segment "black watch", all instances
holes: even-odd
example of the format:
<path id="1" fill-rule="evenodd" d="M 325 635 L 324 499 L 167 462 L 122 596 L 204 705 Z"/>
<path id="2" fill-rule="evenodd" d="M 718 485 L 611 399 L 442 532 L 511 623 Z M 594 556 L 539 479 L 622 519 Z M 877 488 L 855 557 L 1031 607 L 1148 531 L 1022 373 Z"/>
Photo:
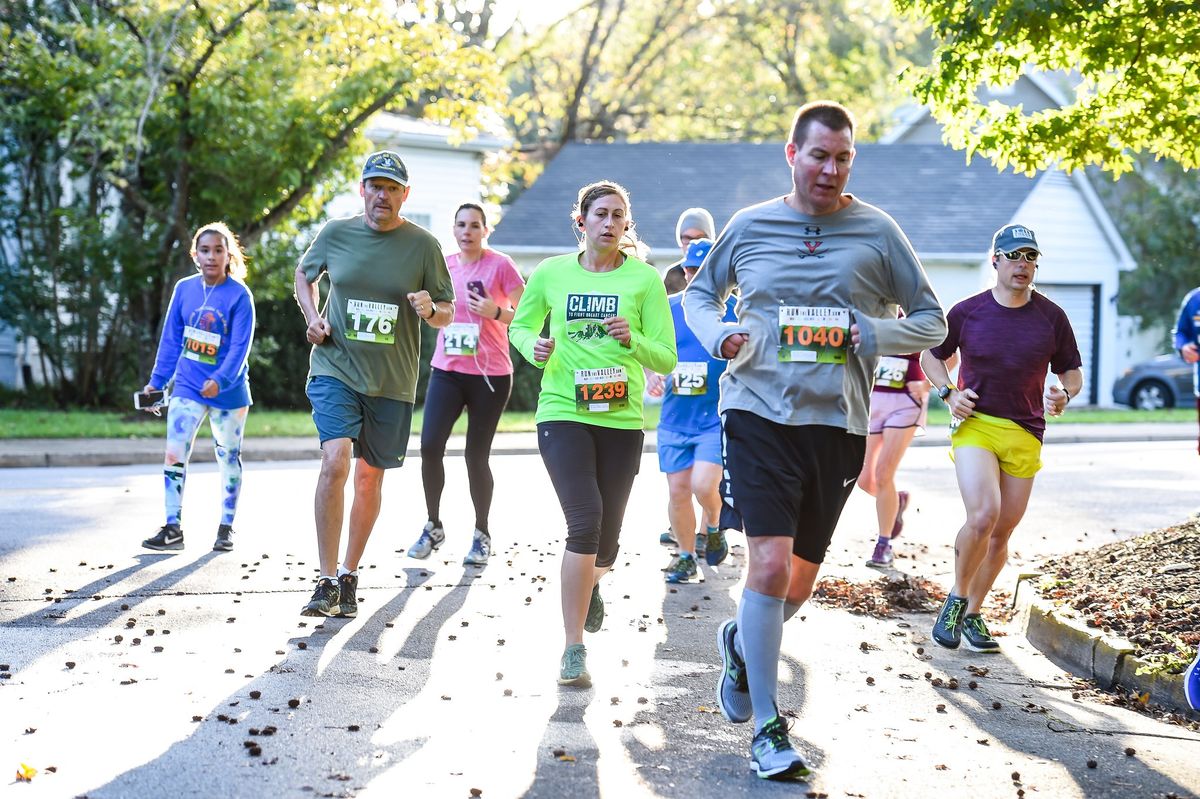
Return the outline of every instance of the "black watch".
<path id="1" fill-rule="evenodd" d="M 954 389 L 953 385 L 947 384 L 937 390 L 937 394 L 939 398 L 943 401 L 947 400 L 950 394 Z"/>

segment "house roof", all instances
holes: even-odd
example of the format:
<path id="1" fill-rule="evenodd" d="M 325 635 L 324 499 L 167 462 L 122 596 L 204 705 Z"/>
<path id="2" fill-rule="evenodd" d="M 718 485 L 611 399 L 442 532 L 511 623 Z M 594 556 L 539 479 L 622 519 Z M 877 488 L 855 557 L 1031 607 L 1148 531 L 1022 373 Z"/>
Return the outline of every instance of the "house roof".
<path id="1" fill-rule="evenodd" d="M 708 207 L 720 229 L 738 209 L 790 192 L 790 176 L 781 144 L 683 142 L 679 143 L 568 143 L 547 166 L 541 177 L 509 206 L 489 239 L 492 246 L 553 251 L 573 249 L 575 241 L 569 214 L 580 187 L 595 180 L 612 179 L 629 189 L 639 235 L 652 249 L 656 261 L 676 258 L 675 226 L 679 213 L 691 206 Z M 893 216 L 922 255 L 982 254 L 996 229 L 1009 221 L 1037 182 L 1022 175 L 998 172 L 983 158 L 966 165 L 963 154 L 942 145 L 900 145 L 860 144 L 847 190 L 867 202 L 879 206 Z"/>

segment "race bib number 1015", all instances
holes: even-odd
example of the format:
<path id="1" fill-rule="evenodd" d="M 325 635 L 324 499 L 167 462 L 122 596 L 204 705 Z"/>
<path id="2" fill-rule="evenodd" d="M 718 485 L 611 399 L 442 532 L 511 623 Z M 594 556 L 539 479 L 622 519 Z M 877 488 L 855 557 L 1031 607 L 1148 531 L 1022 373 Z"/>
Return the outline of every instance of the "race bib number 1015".
<path id="1" fill-rule="evenodd" d="M 845 364 L 847 360 L 847 348 L 849 341 L 850 314 L 849 309 L 785 305 L 779 307 L 779 341 L 778 360 L 784 362 L 797 362 Z"/>

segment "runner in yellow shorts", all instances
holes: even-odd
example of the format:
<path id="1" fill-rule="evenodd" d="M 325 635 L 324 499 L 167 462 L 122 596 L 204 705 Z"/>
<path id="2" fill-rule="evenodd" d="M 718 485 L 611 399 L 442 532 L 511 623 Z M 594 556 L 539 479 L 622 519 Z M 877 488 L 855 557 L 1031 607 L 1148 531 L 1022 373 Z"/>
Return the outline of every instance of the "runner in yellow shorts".
<path id="1" fill-rule="evenodd" d="M 1082 389 L 1081 357 L 1066 313 L 1032 286 L 1041 255 L 1033 231 L 1022 225 L 1006 225 L 994 234 L 991 250 L 997 285 L 956 304 L 947 315 L 948 333 L 944 343 L 922 354 L 921 364 L 958 424 L 952 435 L 955 470 L 967 517 L 955 541 L 955 582 L 935 622 L 932 636 L 942 647 L 957 648 L 963 638 L 973 651 L 999 652 L 999 643 L 991 636 L 979 612 L 1007 558 L 1008 540 L 1024 515 L 1038 468 L 1046 414 L 1059 415 Z M 962 357 L 957 384 L 951 384 L 946 363 L 956 355 Z M 1048 369 L 1058 377 L 1059 384 L 1044 389 Z"/>

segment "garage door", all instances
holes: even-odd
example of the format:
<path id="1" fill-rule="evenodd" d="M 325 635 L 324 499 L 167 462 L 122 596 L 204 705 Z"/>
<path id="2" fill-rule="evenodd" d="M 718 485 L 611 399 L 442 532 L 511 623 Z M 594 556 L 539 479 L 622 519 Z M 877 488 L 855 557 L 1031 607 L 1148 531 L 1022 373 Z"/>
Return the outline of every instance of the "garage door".
<path id="1" fill-rule="evenodd" d="M 1088 404 L 1096 404 L 1098 395 L 1097 377 L 1099 336 L 1098 328 L 1100 288 L 1099 284 L 1074 285 L 1060 284 L 1045 284 L 1038 282 L 1035 287 L 1048 298 L 1064 309 L 1071 323 L 1081 355 L 1084 380 L 1084 398 Z"/>

